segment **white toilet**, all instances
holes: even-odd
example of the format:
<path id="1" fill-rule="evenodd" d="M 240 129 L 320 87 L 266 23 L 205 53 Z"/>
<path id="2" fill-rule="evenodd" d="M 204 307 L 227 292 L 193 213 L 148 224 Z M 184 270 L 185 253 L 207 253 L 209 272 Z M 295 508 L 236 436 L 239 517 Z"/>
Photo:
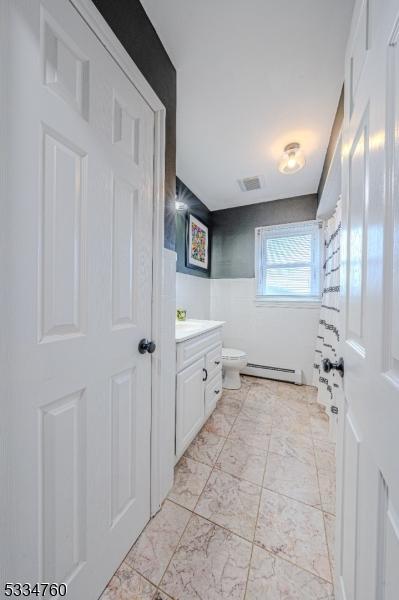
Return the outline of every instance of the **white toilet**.
<path id="1" fill-rule="evenodd" d="M 247 365 L 248 359 L 248 355 L 243 351 L 230 348 L 222 348 L 223 381 L 223 388 L 233 390 L 241 388 L 240 371 Z"/>

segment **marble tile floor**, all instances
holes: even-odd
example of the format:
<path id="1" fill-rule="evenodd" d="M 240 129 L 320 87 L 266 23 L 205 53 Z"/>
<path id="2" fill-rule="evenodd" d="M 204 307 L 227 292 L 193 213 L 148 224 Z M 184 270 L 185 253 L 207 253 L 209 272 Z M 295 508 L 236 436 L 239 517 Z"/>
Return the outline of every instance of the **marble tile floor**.
<path id="1" fill-rule="evenodd" d="M 316 389 L 306 386 L 299 386 L 244 376 L 241 391 L 225 391 L 213 414 L 176 466 L 174 486 L 159 512 L 149 523 L 102 594 L 102 600 L 333 600 L 335 493 L 335 448 L 328 438 L 328 418 L 316 401 Z"/>

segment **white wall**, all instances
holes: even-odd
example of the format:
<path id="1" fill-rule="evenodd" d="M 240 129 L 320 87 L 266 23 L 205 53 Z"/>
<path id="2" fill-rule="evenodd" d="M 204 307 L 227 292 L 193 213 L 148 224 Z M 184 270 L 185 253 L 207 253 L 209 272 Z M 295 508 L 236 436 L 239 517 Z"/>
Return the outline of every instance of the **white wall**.
<path id="1" fill-rule="evenodd" d="M 186 309 L 187 311 L 187 318 L 198 319 L 210 319 L 210 279 L 190 275 L 176 272 L 176 307 Z"/>
<path id="2" fill-rule="evenodd" d="M 267 306 L 255 306 L 255 279 L 206 279 L 176 272 L 176 306 L 187 310 L 187 318 L 224 320 L 226 323 L 223 329 L 224 345 L 248 351 L 250 362 L 288 368 L 298 368 L 302 370 L 305 384 L 312 384 L 315 343 L 318 328 L 319 314 L 319 304 L 311 308 Z"/>
<path id="3" fill-rule="evenodd" d="M 211 319 L 226 321 L 223 331 L 224 346 L 245 350 L 249 355 L 249 362 L 280 367 L 302 369 L 305 384 L 312 385 L 314 354 L 319 317 L 319 305 L 309 308 L 266 306 L 255 306 L 255 279 L 240 279 L 211 279 L 211 306 L 210 315 Z"/>

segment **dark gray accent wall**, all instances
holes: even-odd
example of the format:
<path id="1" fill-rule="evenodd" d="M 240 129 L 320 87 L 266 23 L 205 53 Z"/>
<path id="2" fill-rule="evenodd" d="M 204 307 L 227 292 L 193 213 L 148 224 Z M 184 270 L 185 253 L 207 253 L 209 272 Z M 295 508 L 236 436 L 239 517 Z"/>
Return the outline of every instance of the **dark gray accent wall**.
<path id="1" fill-rule="evenodd" d="M 185 261 L 186 243 L 186 224 L 187 212 L 190 212 L 208 226 L 209 232 L 209 245 L 210 259 L 212 254 L 212 237 L 211 216 L 212 214 L 202 201 L 192 193 L 190 189 L 177 177 L 176 189 L 177 199 L 187 204 L 187 211 L 176 211 L 176 241 L 177 263 L 177 271 L 179 272 L 201 277 L 209 278 L 211 273 L 192 268 L 186 267 Z"/>
<path id="2" fill-rule="evenodd" d="M 329 143 L 327 149 L 322 171 L 317 193 L 320 200 L 322 194 L 334 152 L 340 132 L 341 132 L 344 115 L 344 87 L 343 85 L 339 101 L 331 132 Z"/>
<path id="3" fill-rule="evenodd" d="M 212 245 L 211 278 L 254 278 L 255 227 L 311 220 L 316 218 L 318 200 L 316 194 L 301 196 L 216 211 L 212 212 Z"/>
<path id="4" fill-rule="evenodd" d="M 108 23 L 135 63 L 156 93 L 166 108 L 166 140 L 165 163 L 165 247 L 174 250 L 176 237 L 175 222 L 176 159 L 176 71 L 152 24 L 139 0 L 93 0 L 97 8 Z"/>

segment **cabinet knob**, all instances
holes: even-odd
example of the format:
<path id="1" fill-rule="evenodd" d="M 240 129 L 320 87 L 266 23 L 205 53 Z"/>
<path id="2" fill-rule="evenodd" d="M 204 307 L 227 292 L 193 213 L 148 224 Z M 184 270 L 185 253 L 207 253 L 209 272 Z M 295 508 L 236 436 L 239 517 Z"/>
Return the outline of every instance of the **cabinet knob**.
<path id="1" fill-rule="evenodd" d="M 215 360 L 215 365 L 219 365 L 220 364 L 220 360 Z"/>
<path id="2" fill-rule="evenodd" d="M 220 390 L 219 389 L 215 389 L 214 392 L 216 395 L 220 393 Z"/>
<path id="3" fill-rule="evenodd" d="M 204 376 L 203 381 L 207 381 L 208 377 L 208 373 L 206 368 L 203 368 Z"/>

